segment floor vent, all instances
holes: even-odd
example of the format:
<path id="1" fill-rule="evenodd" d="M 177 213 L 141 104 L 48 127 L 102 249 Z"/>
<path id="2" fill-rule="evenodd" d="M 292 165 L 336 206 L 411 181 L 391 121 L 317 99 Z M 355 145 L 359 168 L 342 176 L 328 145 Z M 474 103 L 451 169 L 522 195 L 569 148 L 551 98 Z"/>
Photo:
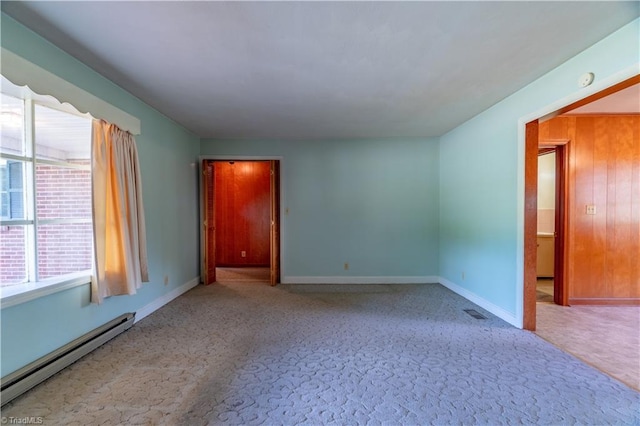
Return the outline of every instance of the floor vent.
<path id="1" fill-rule="evenodd" d="M 1 405 L 4 405 L 23 393 L 55 374 L 114 337 L 132 326 L 135 318 L 135 313 L 127 313 L 103 325 L 49 354 L 37 360 L 0 380 L 1 386 L 0 397 Z"/>
<path id="2" fill-rule="evenodd" d="M 471 316 L 476 319 L 487 319 L 487 317 L 486 317 L 477 311 L 473 309 L 465 309 L 464 312 L 465 312 Z"/>

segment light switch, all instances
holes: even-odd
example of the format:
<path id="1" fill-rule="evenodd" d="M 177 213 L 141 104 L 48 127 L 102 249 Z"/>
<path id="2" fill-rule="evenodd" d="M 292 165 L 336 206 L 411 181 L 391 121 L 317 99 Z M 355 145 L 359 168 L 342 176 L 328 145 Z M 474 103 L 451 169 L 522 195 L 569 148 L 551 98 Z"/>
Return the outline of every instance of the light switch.
<path id="1" fill-rule="evenodd" d="M 589 215 L 596 215 L 596 205 L 586 205 L 586 214 Z"/>

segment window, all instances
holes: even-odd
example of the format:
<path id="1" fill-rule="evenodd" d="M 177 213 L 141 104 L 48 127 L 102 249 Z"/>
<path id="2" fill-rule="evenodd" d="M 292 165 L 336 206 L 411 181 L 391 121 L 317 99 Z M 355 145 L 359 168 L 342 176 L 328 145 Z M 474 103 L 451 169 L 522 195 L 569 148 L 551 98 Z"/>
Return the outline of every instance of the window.
<path id="1" fill-rule="evenodd" d="M 0 219 L 22 218 L 24 205 L 23 198 L 21 163 L 14 161 L 8 161 L 0 159 L 0 177 L 1 187 L 0 191 L 1 201 Z"/>
<path id="2" fill-rule="evenodd" d="M 90 162 L 91 140 L 91 119 L 65 109 L 62 105 L 44 104 L 39 101 L 25 100 L 2 94 L 2 109 L 0 123 L 0 193 L 1 201 L 0 224 L 0 282 L 2 287 L 41 281 L 83 271 L 90 272 L 93 256 L 93 240 L 91 202 L 91 173 Z"/>

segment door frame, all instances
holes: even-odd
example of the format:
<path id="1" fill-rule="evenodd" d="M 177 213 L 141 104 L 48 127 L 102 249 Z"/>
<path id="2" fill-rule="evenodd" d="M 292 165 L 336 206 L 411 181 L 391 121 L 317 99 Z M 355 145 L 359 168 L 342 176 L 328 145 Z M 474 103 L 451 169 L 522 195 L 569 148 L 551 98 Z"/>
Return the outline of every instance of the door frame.
<path id="1" fill-rule="evenodd" d="M 200 280 L 203 284 L 208 285 L 216 281 L 215 261 L 212 269 L 209 268 L 210 264 L 208 261 L 209 255 L 216 259 L 215 223 L 216 219 L 215 214 L 215 209 L 213 209 L 213 216 L 208 222 L 206 213 L 210 202 L 208 191 L 205 191 L 205 180 L 207 180 L 212 189 L 211 196 L 215 197 L 215 167 L 207 162 L 207 167 L 205 170 L 205 160 L 200 160 L 199 164 L 200 172 L 200 209 L 201 215 L 199 220 L 200 224 L 201 258 L 201 269 Z M 210 234 L 209 230 L 212 226 L 214 230 L 212 237 L 213 241 L 211 245 L 212 249 L 208 251 L 208 243 L 207 239 Z"/>
<path id="2" fill-rule="evenodd" d="M 538 124 L 540 120 L 545 121 L 629 87 L 640 82 L 637 64 L 622 71 L 571 94 L 537 111 L 522 117 L 518 121 L 518 219 L 517 252 L 518 298 L 516 302 L 517 319 L 521 320 L 518 325 L 527 330 L 536 331 L 536 300 L 535 285 L 537 280 L 536 271 L 537 232 L 536 228 L 537 216 L 537 174 Z"/>
<path id="3" fill-rule="evenodd" d="M 568 260 L 568 253 L 565 248 L 568 247 L 568 217 L 567 213 L 568 209 L 568 165 L 569 139 L 559 139 L 557 140 L 539 140 L 539 151 L 551 152 L 555 152 L 555 186 L 554 190 L 555 196 L 554 239 L 554 303 L 558 305 L 568 306 L 568 288 L 567 273 L 565 266 Z"/>
<path id="4" fill-rule="evenodd" d="M 569 165 L 568 163 L 570 147 L 568 141 L 555 147 L 556 159 L 556 182 L 555 195 L 556 199 L 555 220 L 554 259 L 554 303 L 563 306 L 568 306 L 569 283 L 567 279 L 567 271 L 566 266 L 568 262 L 568 232 L 569 228 L 568 223 L 569 194 L 568 190 L 569 174 Z"/>
<path id="5" fill-rule="evenodd" d="M 285 259 L 285 224 L 283 220 L 284 216 L 285 195 L 283 190 L 284 174 L 284 158 L 281 156 L 252 156 L 230 155 L 201 155 L 198 162 L 199 178 L 199 192 L 200 214 L 198 222 L 200 242 L 200 281 L 203 282 L 206 274 L 206 242 L 204 225 L 205 211 L 205 199 L 203 179 L 204 174 L 203 165 L 204 161 L 271 161 L 276 161 L 279 163 L 277 185 L 277 196 L 275 199 L 276 206 L 271 206 L 278 213 L 279 225 L 276 231 L 278 237 L 276 244 L 279 252 L 275 259 L 276 265 L 271 264 L 270 268 L 273 274 L 274 269 L 279 277 L 278 282 L 282 282 L 284 271 L 282 259 Z M 270 248 L 270 263 L 275 260 L 271 249 Z"/>

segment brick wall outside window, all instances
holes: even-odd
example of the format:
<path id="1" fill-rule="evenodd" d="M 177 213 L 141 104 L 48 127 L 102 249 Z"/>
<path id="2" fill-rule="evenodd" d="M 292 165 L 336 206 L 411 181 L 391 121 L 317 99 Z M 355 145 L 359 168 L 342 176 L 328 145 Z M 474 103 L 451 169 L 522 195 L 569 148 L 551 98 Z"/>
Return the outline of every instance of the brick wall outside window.
<path id="1" fill-rule="evenodd" d="M 3 285 L 20 283 L 26 280 L 26 276 L 25 265 L 26 261 L 24 248 L 25 242 L 25 226 L 2 226 L 0 229 L 0 282 Z"/>
<path id="2" fill-rule="evenodd" d="M 91 171 L 39 164 L 36 168 L 36 211 L 40 220 L 46 219 L 91 218 Z M 37 231 L 38 251 L 38 273 L 39 279 L 90 269 L 92 264 L 93 246 L 92 223 L 40 224 Z M 25 280 L 24 227 L 19 226 L 0 227 L 0 247 L 1 253 L 0 282 L 5 285 L 18 283 Z"/>

